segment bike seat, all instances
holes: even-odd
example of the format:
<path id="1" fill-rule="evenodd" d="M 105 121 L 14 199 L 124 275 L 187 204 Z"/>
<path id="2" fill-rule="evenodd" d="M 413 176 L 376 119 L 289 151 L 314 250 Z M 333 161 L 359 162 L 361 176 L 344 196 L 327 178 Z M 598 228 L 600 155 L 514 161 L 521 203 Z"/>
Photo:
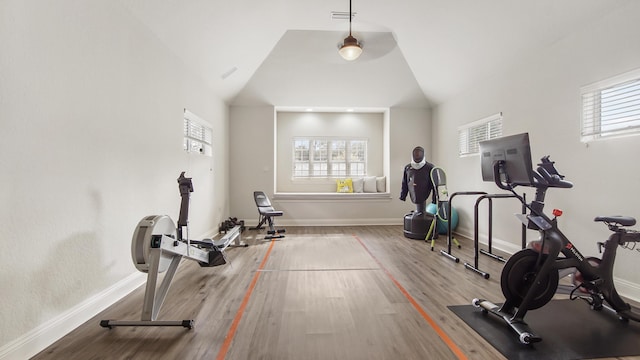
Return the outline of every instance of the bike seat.
<path id="1" fill-rule="evenodd" d="M 636 224 L 636 219 L 632 217 L 624 216 L 599 216 L 594 219 L 594 221 L 598 222 L 613 223 L 618 224 L 622 226 L 632 226 Z"/>

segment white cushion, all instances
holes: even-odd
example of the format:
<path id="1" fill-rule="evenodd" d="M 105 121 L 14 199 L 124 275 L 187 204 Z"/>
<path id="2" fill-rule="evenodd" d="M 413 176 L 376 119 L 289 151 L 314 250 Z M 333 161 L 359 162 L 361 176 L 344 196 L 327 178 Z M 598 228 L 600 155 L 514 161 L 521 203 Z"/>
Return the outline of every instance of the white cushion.
<path id="1" fill-rule="evenodd" d="M 377 177 L 376 180 L 376 184 L 377 192 L 385 192 L 386 190 L 386 177 L 384 176 L 380 177 Z"/>
<path id="2" fill-rule="evenodd" d="M 362 178 L 353 178 L 352 180 L 353 188 L 353 192 L 356 193 L 362 193 L 364 190 L 364 179 Z"/>
<path id="3" fill-rule="evenodd" d="M 367 193 L 373 193 L 377 192 L 376 177 L 374 176 L 368 176 L 364 177 L 364 192 Z"/>

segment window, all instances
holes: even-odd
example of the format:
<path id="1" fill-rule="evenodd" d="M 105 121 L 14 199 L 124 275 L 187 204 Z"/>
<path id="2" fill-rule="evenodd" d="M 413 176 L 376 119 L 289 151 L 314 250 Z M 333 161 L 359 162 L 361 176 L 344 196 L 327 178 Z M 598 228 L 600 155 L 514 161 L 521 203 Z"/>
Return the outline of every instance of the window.
<path id="1" fill-rule="evenodd" d="M 465 156 L 477 154 L 479 153 L 479 142 L 486 140 L 497 138 L 502 136 L 502 113 L 496 114 L 458 128 L 459 156 Z"/>
<path id="2" fill-rule="evenodd" d="M 586 142 L 603 138 L 614 137 L 632 134 L 640 134 L 640 69 L 581 88 L 582 109 L 581 126 L 581 141 Z"/>
<path id="3" fill-rule="evenodd" d="M 274 193 L 281 194 L 316 194 L 336 193 L 336 179 L 352 178 L 356 179 L 368 176 L 388 176 L 389 146 L 388 134 L 389 117 L 386 112 L 353 112 L 319 111 L 292 111 L 276 110 L 274 134 L 275 141 L 274 154 Z"/>
<path id="4" fill-rule="evenodd" d="M 183 149 L 189 153 L 196 153 L 211 157 L 212 155 L 212 127 L 194 114 L 185 109 L 184 114 L 183 143 Z"/>
<path id="5" fill-rule="evenodd" d="M 310 172 L 309 164 L 310 156 L 309 158 L 310 150 L 310 140 L 294 140 L 294 150 L 293 159 L 294 157 L 293 176 L 296 177 L 300 177 L 307 176 Z"/>
<path id="6" fill-rule="evenodd" d="M 332 178 L 354 176 L 362 176 L 366 175 L 366 154 L 367 140 L 361 139 L 310 138 L 295 138 L 293 141 L 293 169 L 292 173 L 294 178 Z"/>
<path id="7" fill-rule="evenodd" d="M 364 140 L 352 140 L 350 143 L 350 168 L 352 176 L 362 176 L 366 175 L 366 156 L 367 142 Z"/>
<path id="8" fill-rule="evenodd" d="M 313 161 L 312 162 L 313 172 L 314 176 L 319 177 L 326 177 L 328 174 L 328 168 L 327 164 L 328 156 L 328 141 L 316 140 L 318 141 L 310 141 L 313 146 L 312 152 L 313 156 L 312 157 Z"/>

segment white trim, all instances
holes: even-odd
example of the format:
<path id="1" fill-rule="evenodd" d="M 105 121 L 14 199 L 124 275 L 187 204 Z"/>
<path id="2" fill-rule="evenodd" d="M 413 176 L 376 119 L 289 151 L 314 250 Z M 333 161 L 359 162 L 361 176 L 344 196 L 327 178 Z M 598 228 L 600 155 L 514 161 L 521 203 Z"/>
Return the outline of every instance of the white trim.
<path id="1" fill-rule="evenodd" d="M 63 313 L 33 329 L 22 336 L 6 344 L 0 348 L 0 360 L 5 359 L 27 359 L 35 355 L 49 346 L 67 334 L 145 283 L 146 277 L 144 273 L 136 272 L 101 292 L 89 298 L 75 307 Z"/>
<path id="2" fill-rule="evenodd" d="M 520 250 L 521 250 L 521 243 L 516 244 L 510 241 L 507 241 L 493 237 L 492 240 L 492 248 L 506 253 L 510 255 Z M 458 227 L 454 233 L 461 235 L 463 237 L 473 240 L 474 236 L 472 230 L 464 228 Z M 482 245 L 487 246 L 488 242 L 488 236 L 485 234 L 479 234 L 479 243 Z M 527 238 L 527 241 L 531 241 L 533 239 Z"/>
<path id="3" fill-rule="evenodd" d="M 587 85 L 581 87 L 580 89 L 581 93 L 599 90 L 620 84 L 629 81 L 640 78 L 640 68 L 617 75 L 616 76 Z"/>
<path id="4" fill-rule="evenodd" d="M 624 297 L 637 302 L 640 301 L 640 285 L 614 276 L 614 282 L 616 286 L 616 289 L 620 295 Z"/>
<path id="5" fill-rule="evenodd" d="M 346 107 L 335 107 L 301 106 L 274 106 L 274 113 L 281 112 L 306 112 L 327 113 L 325 112 L 334 113 L 380 113 L 382 114 L 390 112 L 388 107 L 352 107 L 354 106 Z"/>
<path id="6" fill-rule="evenodd" d="M 276 200 L 281 202 L 285 202 L 292 201 L 290 202 L 311 201 L 333 201 L 337 200 L 344 201 L 358 201 L 381 200 L 388 200 L 392 199 L 392 194 L 387 192 L 369 193 L 342 193 L 333 192 L 329 193 L 274 193 L 272 200 Z"/>

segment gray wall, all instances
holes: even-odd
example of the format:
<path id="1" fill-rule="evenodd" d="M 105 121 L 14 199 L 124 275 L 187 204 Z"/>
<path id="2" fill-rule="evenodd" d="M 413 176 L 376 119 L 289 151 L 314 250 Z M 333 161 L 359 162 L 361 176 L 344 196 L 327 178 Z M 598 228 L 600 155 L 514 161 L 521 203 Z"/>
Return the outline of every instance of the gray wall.
<path id="1" fill-rule="evenodd" d="M 412 148 L 421 144 L 426 150 L 427 156 L 431 156 L 431 128 L 430 111 L 426 109 L 392 107 L 389 112 L 389 176 L 391 197 L 386 199 L 336 200 L 309 199 L 287 200 L 272 200 L 275 207 L 285 211 L 285 215 L 278 220 L 278 224 L 307 225 L 340 225 L 363 224 L 400 224 L 404 214 L 416 207 L 413 203 L 398 200 L 401 184 L 403 167 L 410 161 Z M 254 225 L 258 219 L 257 211 L 252 195 L 254 190 L 262 190 L 273 198 L 274 186 L 274 146 L 275 116 L 273 107 L 247 107 L 235 106 L 230 109 L 230 197 L 231 215 L 245 220 Z"/>
<path id="2" fill-rule="evenodd" d="M 117 293 L 125 294 L 145 280 L 133 266 L 130 253 L 131 237 L 138 221 L 148 214 L 166 214 L 177 218 L 180 201 L 176 180 L 182 170 L 192 177 L 194 185 L 191 208 L 191 233 L 195 235 L 210 234 L 228 213 L 227 149 L 228 117 L 226 106 L 144 27 L 115 1 L 1 1 L 0 42 L 0 164 L 3 170 L 0 238 L 1 250 L 0 297 L 0 347 L 13 346 L 12 341 L 21 338 L 20 346 L 38 350 L 29 341 L 47 344 L 47 330 L 58 337 L 86 320 L 86 312 L 91 315 L 114 302 Z M 214 134 L 214 157 L 189 156 L 182 149 L 183 110 L 185 106 L 213 125 Z M 28 358 L 32 353 L 13 353 L 16 358 Z"/>
<path id="3" fill-rule="evenodd" d="M 640 67 L 640 42 L 634 34 L 640 33 L 640 2 L 629 2 L 628 6 L 602 18 L 587 28 L 576 29 L 573 35 L 559 40 L 541 52 L 532 54 L 512 68 L 476 84 L 465 92 L 434 109 L 434 148 L 436 162 L 446 165 L 450 192 L 479 190 L 494 193 L 501 191 L 494 184 L 481 182 L 479 157 L 458 158 L 457 153 L 457 126 L 503 111 L 504 135 L 529 132 L 531 138 L 533 161 L 537 162 L 543 155 L 551 155 L 561 173 L 574 183 L 574 189 L 550 189 L 547 194 L 547 207 L 550 212 L 554 208 L 564 209 L 565 213 L 559 220 L 562 229 L 585 255 L 598 255 L 596 242 L 606 239 L 609 233 L 605 226 L 591 222 L 595 216 L 623 214 L 640 218 L 635 200 L 640 197 L 640 172 L 637 161 L 640 145 L 638 136 L 594 142 L 587 145 L 580 142 L 580 87 Z M 514 200 L 499 200 L 494 203 L 494 237 L 498 242 L 498 247 L 512 251 L 520 247 L 520 224 L 512 214 L 520 211 L 520 205 Z M 640 299 L 640 274 L 634 269 L 639 255 L 634 251 L 620 250 L 616 272 L 622 292 Z M 460 231 L 470 235 L 473 228 L 473 206 L 475 198 L 458 198 L 452 203 L 460 213 Z M 484 218 L 481 222 L 481 235 L 486 237 L 486 223 Z M 538 234 L 529 233 L 530 239 Z M 530 200 L 533 194 L 527 190 Z"/>

